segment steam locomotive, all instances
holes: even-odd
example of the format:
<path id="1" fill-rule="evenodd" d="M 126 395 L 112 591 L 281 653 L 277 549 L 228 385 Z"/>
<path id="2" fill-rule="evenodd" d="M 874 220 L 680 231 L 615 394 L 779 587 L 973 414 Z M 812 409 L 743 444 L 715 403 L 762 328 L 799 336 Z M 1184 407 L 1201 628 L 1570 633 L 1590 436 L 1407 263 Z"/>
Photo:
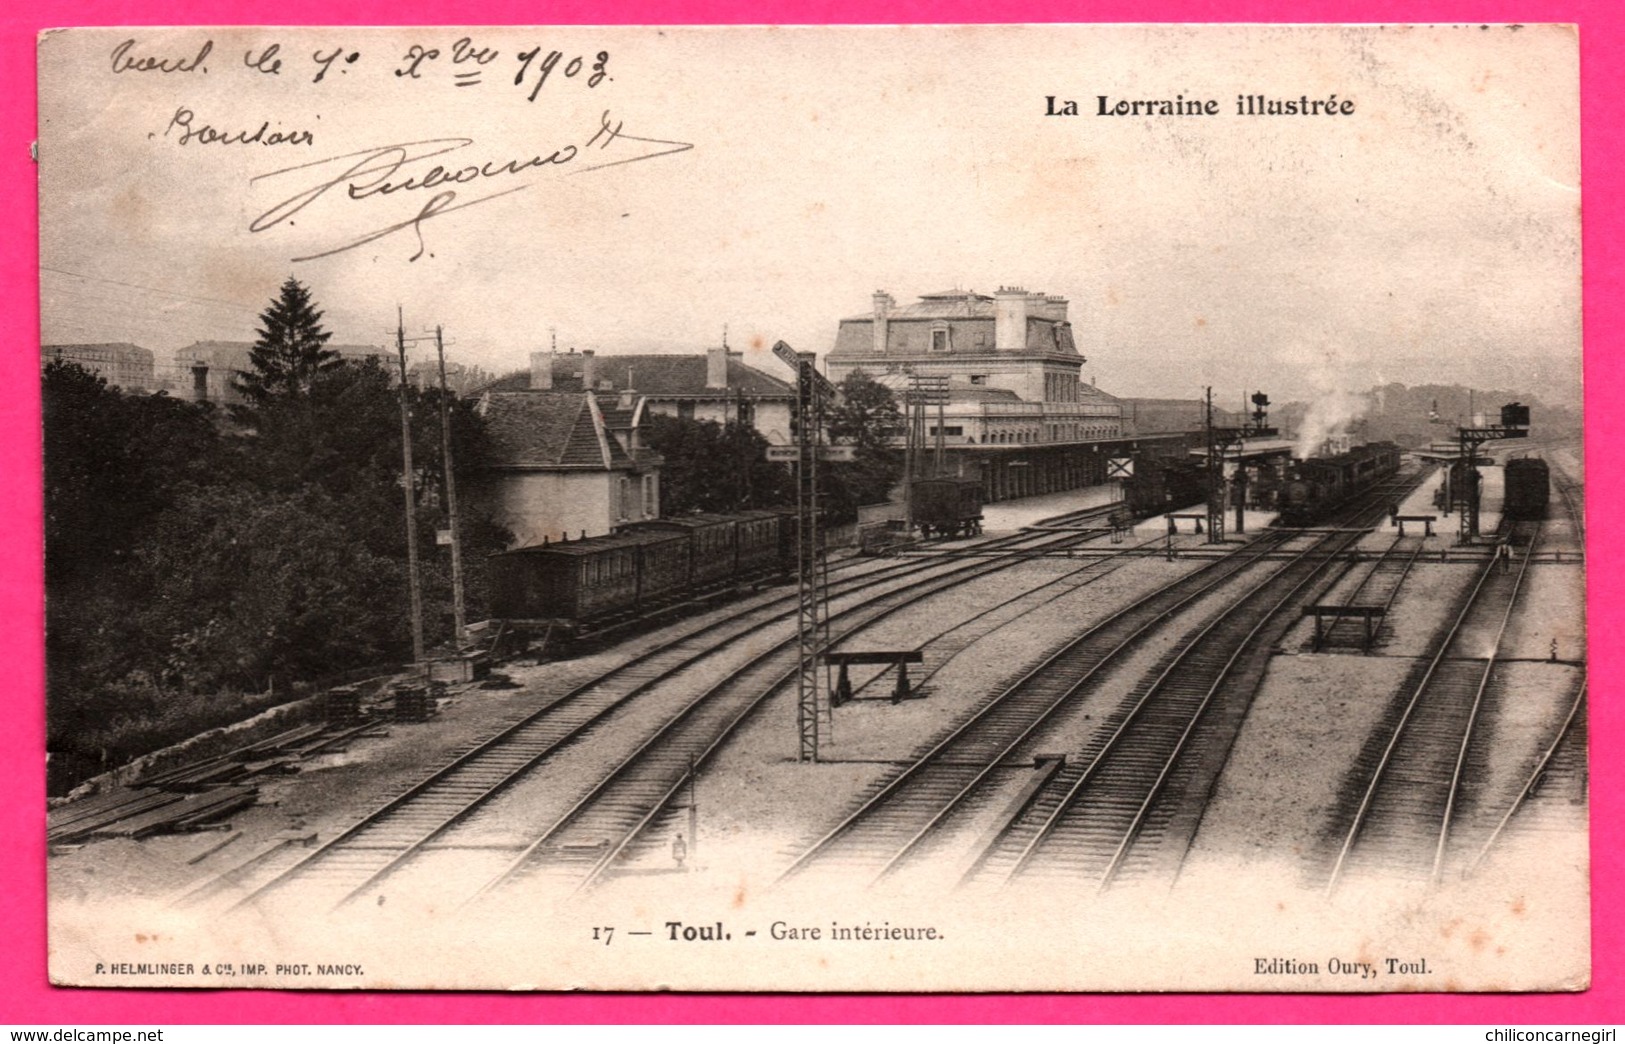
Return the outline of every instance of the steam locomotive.
<path id="1" fill-rule="evenodd" d="M 1400 449 L 1395 443 L 1379 442 L 1355 447 L 1346 453 L 1331 457 L 1306 459 L 1294 465 L 1282 490 L 1278 524 L 1285 526 L 1304 526 L 1316 524 L 1356 497 L 1397 473 L 1400 466 Z"/>

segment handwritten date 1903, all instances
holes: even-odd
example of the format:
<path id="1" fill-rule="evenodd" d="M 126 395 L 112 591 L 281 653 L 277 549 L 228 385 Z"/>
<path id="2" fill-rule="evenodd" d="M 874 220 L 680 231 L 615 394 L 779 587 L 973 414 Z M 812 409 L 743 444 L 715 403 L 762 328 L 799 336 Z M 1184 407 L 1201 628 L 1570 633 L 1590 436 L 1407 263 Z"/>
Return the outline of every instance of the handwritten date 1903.
<path id="1" fill-rule="evenodd" d="M 551 74 L 565 57 L 561 51 L 553 50 L 543 55 L 541 47 L 537 47 L 517 53 L 517 58 L 521 63 L 520 68 L 514 79 L 514 86 L 522 86 L 528 74 L 534 69 L 537 79 L 527 99 L 533 103 Z M 587 88 L 594 88 L 607 78 L 607 65 L 610 57 L 608 51 L 601 51 L 596 54 L 585 81 Z M 565 63 L 561 73 L 568 78 L 574 78 L 583 71 L 586 61 L 585 56 L 577 55 Z"/>

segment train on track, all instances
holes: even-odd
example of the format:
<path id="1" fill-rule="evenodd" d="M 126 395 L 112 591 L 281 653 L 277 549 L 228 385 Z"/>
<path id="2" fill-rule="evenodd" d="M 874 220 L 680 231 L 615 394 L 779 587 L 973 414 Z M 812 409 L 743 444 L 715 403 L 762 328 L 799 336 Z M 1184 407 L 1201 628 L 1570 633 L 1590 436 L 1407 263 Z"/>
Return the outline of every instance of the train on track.
<path id="1" fill-rule="evenodd" d="M 1136 459 L 1134 475 L 1124 482 L 1124 496 L 1130 513 L 1137 518 L 1179 510 L 1206 501 L 1209 490 L 1209 475 L 1203 464 L 1177 458 L 1146 456 Z"/>
<path id="2" fill-rule="evenodd" d="M 529 630 L 545 630 L 569 637 L 625 622 L 680 603 L 747 584 L 781 580 L 794 565 L 795 520 L 792 513 L 759 509 L 732 515 L 698 514 L 634 523 L 608 535 L 534 545 L 494 554 L 490 561 L 492 618 Z"/>
<path id="3" fill-rule="evenodd" d="M 1504 505 L 1503 512 L 1508 519 L 1517 521 L 1536 520 L 1546 518 L 1550 493 L 1550 475 L 1548 463 L 1539 457 L 1526 457 L 1507 460 L 1505 467 Z"/>
<path id="4" fill-rule="evenodd" d="M 937 477 L 913 481 L 911 488 L 914 519 L 924 539 L 935 537 L 951 538 L 977 535 L 982 532 L 983 510 L 983 490 L 980 478 L 962 477 Z"/>
<path id="5" fill-rule="evenodd" d="M 1398 445 L 1390 442 L 1377 442 L 1355 447 L 1346 453 L 1324 458 L 1308 458 L 1294 464 L 1281 490 L 1278 523 L 1284 526 L 1304 526 L 1316 524 L 1360 494 L 1395 475 L 1399 471 L 1401 454 Z"/>

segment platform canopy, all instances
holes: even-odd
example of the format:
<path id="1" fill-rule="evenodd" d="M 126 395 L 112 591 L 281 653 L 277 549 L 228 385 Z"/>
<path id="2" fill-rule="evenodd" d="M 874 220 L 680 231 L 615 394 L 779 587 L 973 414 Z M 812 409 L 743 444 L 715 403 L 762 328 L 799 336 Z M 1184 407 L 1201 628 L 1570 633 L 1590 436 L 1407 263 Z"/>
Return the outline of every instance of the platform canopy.
<path id="1" fill-rule="evenodd" d="M 1253 460 L 1262 460 L 1293 456 L 1296 444 L 1294 440 L 1274 438 L 1248 439 L 1239 444 L 1226 448 L 1222 453 L 1222 459 L 1228 461 Z M 1197 447 L 1190 450 L 1190 456 L 1206 459 L 1205 447 Z M 1200 438 L 1199 432 L 1192 437 Z"/>

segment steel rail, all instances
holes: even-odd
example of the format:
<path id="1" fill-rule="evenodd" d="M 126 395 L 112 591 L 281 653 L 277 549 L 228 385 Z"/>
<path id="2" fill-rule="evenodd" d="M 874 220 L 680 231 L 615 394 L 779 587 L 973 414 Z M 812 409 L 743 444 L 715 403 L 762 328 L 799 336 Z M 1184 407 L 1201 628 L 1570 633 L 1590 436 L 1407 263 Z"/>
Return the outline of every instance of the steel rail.
<path id="1" fill-rule="evenodd" d="M 1359 597 L 1403 538 L 1396 536 L 1393 541 L 1382 553 L 1372 566 L 1360 579 L 1353 590 L 1342 600 L 1338 608 L 1345 609 L 1353 606 Z M 1340 611 L 1326 629 L 1322 644 L 1327 644 L 1345 618 Z"/>
<path id="2" fill-rule="evenodd" d="M 1128 564 L 1118 558 L 1141 552 L 1155 552 L 1164 546 L 1165 538 L 1158 537 L 1085 563 L 1035 587 L 1005 599 L 917 642 L 914 647 L 925 651 L 939 651 L 930 647 L 956 632 L 968 630 L 1003 608 L 1026 599 L 1048 588 L 1067 583 L 1079 575 L 1106 563 L 1114 563 L 1111 568 L 1050 595 L 998 627 L 1002 627 L 1109 575 Z M 979 635 L 966 640 L 961 639 L 943 644 L 955 650 L 934 666 L 916 675 L 915 689 L 922 686 L 985 635 Z M 868 689 L 887 674 L 883 669 L 852 689 L 854 697 Z"/>
<path id="3" fill-rule="evenodd" d="M 1488 684 L 1496 666 L 1502 643 L 1526 575 L 1531 557 L 1538 542 L 1538 532 L 1528 545 L 1517 575 L 1507 598 L 1507 603 L 1477 686 L 1464 728 L 1441 822 L 1430 882 L 1436 886 L 1441 879 L 1453 816 L 1465 771 L 1468 752 Z"/>
<path id="4" fill-rule="evenodd" d="M 1397 536 L 1360 581 L 1354 590 L 1340 603 L 1342 608 L 1352 607 L 1381 570 L 1392 558 L 1402 542 L 1409 540 L 1415 541 L 1415 545 L 1393 585 L 1384 599 L 1382 607 L 1384 618 L 1390 611 L 1410 572 L 1419 558 L 1425 546 L 1422 538 Z M 1322 647 L 1328 644 L 1335 629 L 1345 618 L 1340 612 L 1328 628 L 1322 641 Z"/>
<path id="5" fill-rule="evenodd" d="M 1199 641 L 1204 636 L 1222 621 L 1226 618 L 1255 593 L 1273 582 L 1280 575 L 1300 562 L 1305 560 L 1312 549 L 1305 549 L 1302 553 L 1265 577 L 1255 586 L 1254 590 L 1242 595 L 1233 603 L 1228 607 L 1222 611 L 1220 615 L 1203 628 L 1195 640 Z M 885 876 L 895 870 L 914 848 L 918 844 L 922 841 L 928 831 L 922 830 L 910 843 L 908 847 L 903 851 L 898 853 L 886 867 L 880 876 Z M 1130 713 L 1129 717 L 1132 718 L 1137 715 L 1140 709 L 1147 704 L 1155 694 L 1159 685 L 1168 676 L 1169 671 L 1165 670 L 1162 677 L 1153 686 L 1139 702 L 1139 703 Z M 1110 740 L 1108 740 L 1107 749 L 1109 749 L 1112 743 L 1126 728 L 1129 721 L 1125 720 Z M 944 820 L 949 809 L 944 809 L 937 817 L 933 819 L 930 829 L 934 829 L 936 825 Z M 976 868 L 982 864 L 979 859 L 977 865 L 972 867 L 972 871 L 961 877 L 961 884 L 964 884 L 968 876 L 972 876 Z M 1106 751 L 1104 750 L 1097 754 L 1095 760 L 1096 765 L 1104 756 Z M 996 841 L 983 851 L 985 852 L 990 851 L 998 846 Z M 1319 563 L 1321 569 L 1330 564 L 1330 560 L 1326 560 Z M 1091 769 L 1086 771 L 1083 778 L 1088 779 L 1092 774 L 1092 766 Z M 1072 795 L 1070 793 L 1063 801 L 1063 806 L 1069 803 Z M 1040 721 L 1035 722 L 1035 726 L 1048 719 L 1048 713 Z M 1183 654 L 1176 659 L 1176 663 L 1183 661 Z M 1047 827 L 1040 832 L 1047 834 Z M 1081 681 L 1079 686 L 1075 687 L 1073 691 L 1075 692 L 1077 688 L 1081 688 Z M 1207 700 L 1203 700 L 1203 707 L 1205 708 Z M 1017 871 L 1013 872 L 1012 876 L 1019 871 L 1019 865 Z M 1030 808 L 1030 801 L 1026 806 Z M 1025 858 L 1021 861 L 1025 864 Z"/>
<path id="6" fill-rule="evenodd" d="M 681 725 L 737 683 L 737 677 L 795 649 L 791 639 L 762 652 L 690 701 L 531 843 L 505 869 L 475 892 L 463 905 L 477 901 L 522 873 L 544 848 L 602 798 L 603 794 L 637 767 L 659 743 L 667 741 Z M 886 593 L 863 605 L 851 607 L 831 616 L 832 621 L 865 609 L 872 613 L 833 641 L 842 639 L 929 596 L 1006 568 L 1010 563 L 977 561 Z M 655 800 L 631 828 L 623 832 L 620 842 L 611 846 L 584 877 L 581 886 L 591 883 L 642 831 L 649 821 L 663 810 L 682 783 L 681 778 Z M 795 675 L 793 668 L 766 685 L 691 763 L 696 768 L 707 760 L 715 750 L 754 709 Z M 904 600 L 893 606 L 877 605 L 880 601 L 902 595 Z M 1076 541 L 1081 537 L 1071 533 L 1054 542 Z M 1009 558 L 1021 557 L 1021 553 L 1013 552 Z M 1125 555 L 1138 548 L 1119 551 Z"/>
<path id="7" fill-rule="evenodd" d="M 722 618 L 685 633 L 585 681 L 468 750 L 372 812 L 241 898 L 228 912 L 257 901 L 304 874 L 390 814 L 399 811 L 459 771 L 488 756 L 526 730 L 537 726 L 608 682 L 648 667 L 650 661 L 793 600 L 791 596 L 782 596 L 754 606 L 740 608 Z M 632 698 L 682 670 L 755 633 L 762 626 L 790 618 L 793 612 L 779 612 L 683 659 L 637 685 L 567 734 L 566 740 Z M 534 768 L 535 764 L 558 747 L 560 741 L 551 744 L 444 817 L 427 834 L 410 844 L 410 852 L 420 849 Z M 838 593 L 843 597 L 936 568 L 937 564 L 898 563 L 852 577 Z M 1032 539 L 1047 547 L 1048 534 L 1020 534 L 992 541 L 1008 546 Z M 1078 539 L 1075 535 L 1048 541 L 1053 544 Z M 1011 550 L 1012 558 L 1024 555 L 1029 549 Z M 955 575 L 954 566 L 937 575 Z"/>
<path id="8" fill-rule="evenodd" d="M 1550 744 L 1537 760 L 1525 783 L 1514 797 L 1464 872 L 1468 874 L 1475 873 L 1485 860 L 1516 814 L 1538 787 L 1561 746 L 1576 722 L 1587 700 L 1589 673 L 1587 669 L 1582 675 L 1574 697 Z M 1583 508 L 1574 501 L 1574 484 L 1565 470 L 1553 464 L 1552 471 L 1558 477 L 1557 484 L 1583 553 L 1585 544 Z"/>
<path id="9" fill-rule="evenodd" d="M 1003 707 L 1020 696 L 1038 678 L 1043 677 L 1077 649 L 1129 616 L 1178 588 L 1204 577 L 1207 581 L 1134 629 L 1129 637 L 1112 646 L 1101 658 L 1012 739 L 1001 744 L 999 753 L 988 761 L 904 846 L 880 872 L 882 877 L 1003 761 L 1081 687 L 1131 643 L 1190 603 L 1262 558 L 1269 544 L 1289 540 L 1292 535 L 1278 532 L 1263 542 L 1260 554 L 1239 563 L 1232 557 L 1219 559 L 1156 589 L 1088 629 L 1025 673 L 956 728 L 806 850 L 776 880 L 780 885 L 799 873 L 872 814 L 873 810 L 902 790 Z"/>
<path id="10" fill-rule="evenodd" d="M 1409 722 L 1467 619 L 1476 606 L 1479 595 L 1493 573 L 1495 561 L 1492 557 L 1484 562 L 1474 585 L 1446 634 L 1439 640 L 1438 648 L 1408 700 L 1372 773 L 1350 826 L 1346 833 L 1329 877 L 1325 892 L 1329 896 L 1333 894 L 1342 877 L 1360 832 L 1374 803 L 1378 789 Z"/>
<path id="11" fill-rule="evenodd" d="M 826 854 L 835 844 L 935 764 L 945 761 L 949 747 L 965 741 L 994 713 L 1084 643 L 1144 605 L 1222 565 L 1234 564 L 1236 559 L 1228 555 L 1143 597 L 1090 629 L 1024 675 L 972 716 L 812 845 L 777 879 L 780 885 Z M 894 871 L 1014 750 L 1029 739 L 1067 700 L 1143 633 L 1207 591 L 1273 553 L 1275 545 L 1302 534 L 1294 530 L 1270 530 L 1251 558 L 1152 618 L 1103 655 L 1099 661 L 1055 698 L 1014 739 L 1000 745 L 996 756 L 989 757 L 968 783 L 961 784 L 956 791 L 882 868 L 875 881 Z M 1396 483 L 1385 483 L 1362 494 L 1361 499 L 1389 494 Z M 1403 489 L 1414 485 L 1414 479 L 1404 479 L 1397 482 Z M 1314 553 L 1313 546 L 1296 557 Z"/>
<path id="12" fill-rule="evenodd" d="M 1196 657 L 1210 637 L 1220 643 L 1232 640 L 1224 633 L 1241 613 L 1240 626 L 1245 626 L 1251 601 L 1271 589 L 1301 563 L 1308 562 L 1311 568 L 1280 598 L 1268 606 L 1240 639 L 1185 719 L 1183 728 L 1121 837 L 1100 876 L 1098 891 L 1108 889 L 1131 845 L 1209 706 L 1257 635 L 1304 587 L 1318 578 L 1333 559 L 1309 556 L 1321 546 L 1317 545 L 1266 576 L 1195 634 L 1186 640 L 1120 722 L 1024 848 L 1005 880 L 1007 885 L 1027 871 L 1098 774 L 1108 757 L 1118 754 L 1134 726 L 1187 661 Z M 1339 551 L 1362 538 L 1360 534 L 1343 535 Z M 1335 544 L 1341 537 L 1333 534 L 1321 544 Z"/>
<path id="13" fill-rule="evenodd" d="M 1551 742 L 1537 762 L 1526 781 L 1482 846 L 1466 872 L 1473 873 L 1482 864 L 1513 818 L 1541 783 L 1552 761 L 1577 720 L 1581 709 L 1585 706 L 1588 690 L 1588 675 L 1583 675 L 1574 699 L 1570 703 L 1569 710 Z"/>
<path id="14" fill-rule="evenodd" d="M 787 618 L 793 614 L 786 613 L 769 619 L 754 627 L 706 648 L 654 676 L 642 681 L 633 689 L 608 703 L 587 719 L 578 723 L 502 781 L 499 790 L 516 781 L 553 752 L 581 736 L 636 697 L 722 649 L 758 633 L 761 626 Z M 397 872 L 427 846 L 457 824 L 472 810 L 495 796 L 496 789 L 479 795 L 452 819 L 442 822 L 427 835 L 414 842 L 341 898 L 337 907 L 352 902 L 374 885 Z M 942 586 L 963 582 L 960 574 L 975 574 L 964 579 L 970 579 L 1006 568 L 999 558 L 948 569 L 880 593 L 868 601 L 842 610 L 830 618 L 837 619 L 870 607 L 875 603 L 915 588 L 950 581 Z M 784 651 L 786 642 L 749 661 L 743 671 L 766 657 Z M 898 579 L 898 575 L 890 575 L 886 580 L 847 589 L 842 595 Z M 1026 558 L 1032 553 L 1029 548 L 1008 553 L 1004 558 Z"/>

